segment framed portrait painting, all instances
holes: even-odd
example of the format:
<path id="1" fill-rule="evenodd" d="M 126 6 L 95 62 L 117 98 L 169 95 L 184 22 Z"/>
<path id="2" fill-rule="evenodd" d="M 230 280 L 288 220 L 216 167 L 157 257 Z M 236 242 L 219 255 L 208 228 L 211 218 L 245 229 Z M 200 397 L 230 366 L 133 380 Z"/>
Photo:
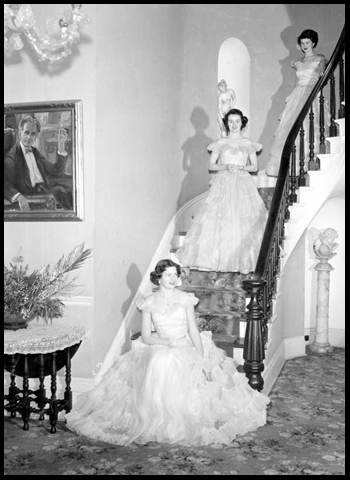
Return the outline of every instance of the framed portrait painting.
<path id="1" fill-rule="evenodd" d="M 78 221 L 83 220 L 83 163 L 82 140 L 82 100 L 71 100 L 69 101 L 10 104 L 4 104 L 4 221 Z"/>

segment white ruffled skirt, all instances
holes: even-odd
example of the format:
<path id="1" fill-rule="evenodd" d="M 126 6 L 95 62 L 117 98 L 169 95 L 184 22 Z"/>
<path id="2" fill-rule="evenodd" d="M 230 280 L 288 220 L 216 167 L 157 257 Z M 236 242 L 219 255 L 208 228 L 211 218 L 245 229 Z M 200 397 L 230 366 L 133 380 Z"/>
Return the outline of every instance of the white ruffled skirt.
<path id="1" fill-rule="evenodd" d="M 268 215 L 264 202 L 258 192 L 255 182 L 248 172 L 243 171 L 233 174 L 225 170 L 217 173 L 211 181 L 211 185 L 207 196 L 202 206 L 194 218 L 191 226 L 185 237 L 183 245 L 176 252 L 176 256 L 183 266 L 193 267 L 223 272 L 232 272 L 239 271 L 243 273 L 254 272 Z"/>
<path id="2" fill-rule="evenodd" d="M 150 441 L 188 446 L 196 446 L 212 444 L 229 444 L 235 437 L 255 430 L 266 423 L 266 407 L 269 401 L 267 396 L 251 388 L 245 375 L 237 372 L 233 359 L 226 357 L 224 351 L 216 347 L 211 338 L 211 332 L 202 332 L 201 336 L 205 353 L 204 358 L 199 356 L 187 336 L 178 339 L 170 346 L 148 346 L 137 340 L 133 349 L 119 357 L 98 385 L 90 392 L 80 395 L 72 411 L 66 415 L 68 429 L 90 438 L 118 445 L 128 445 L 132 443 L 145 444 Z"/>

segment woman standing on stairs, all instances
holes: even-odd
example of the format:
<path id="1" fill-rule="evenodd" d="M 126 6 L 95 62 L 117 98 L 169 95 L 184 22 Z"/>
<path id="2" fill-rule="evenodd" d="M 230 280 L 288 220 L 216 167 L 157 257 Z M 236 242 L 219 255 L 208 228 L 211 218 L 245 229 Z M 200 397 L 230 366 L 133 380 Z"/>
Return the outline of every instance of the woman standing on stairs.
<path id="1" fill-rule="evenodd" d="M 278 174 L 282 151 L 287 137 L 296 119 L 319 78 L 323 74 L 327 61 L 323 55 L 315 53 L 314 50 L 318 43 L 318 34 L 313 30 L 309 29 L 303 31 L 297 39 L 298 44 L 304 55 L 300 60 L 291 63 L 291 67 L 295 69 L 297 83 L 291 94 L 287 97 L 285 108 L 281 116 L 279 126 L 275 133 L 273 143 L 266 166 L 265 171 L 268 176 L 277 176 Z M 317 96 L 313 103 L 314 125 L 314 154 L 319 153 L 319 101 Z M 307 115 L 303 126 L 305 131 L 304 143 L 305 149 L 305 158 L 307 161 L 309 149 L 309 119 Z"/>
<path id="2" fill-rule="evenodd" d="M 266 423 L 266 407 L 269 401 L 267 396 L 251 388 L 245 374 L 237 372 L 234 360 L 226 356 L 223 350 L 217 348 L 211 339 L 211 332 L 199 333 L 195 319 L 194 306 L 199 300 L 192 295 L 176 288 L 181 272 L 181 267 L 170 259 L 160 260 L 150 275 L 151 282 L 159 287 L 138 306 L 142 311 L 142 339 L 136 341 L 133 349 L 117 358 L 114 364 L 94 389 L 80 396 L 72 412 L 66 415 L 69 429 L 88 437 L 119 445 L 128 445 L 134 442 L 140 444 L 155 442 L 195 446 L 214 444 L 229 444 L 235 437 L 255 430 Z"/>
<path id="3" fill-rule="evenodd" d="M 261 149 L 261 145 L 242 135 L 242 131 L 249 121 L 239 109 L 230 109 L 224 117 L 223 122 L 227 131 L 227 136 L 218 139 L 207 147 L 211 154 L 208 167 L 210 171 L 217 172 L 211 182 L 207 197 L 194 219 L 181 247 L 177 250 L 176 255 L 183 266 L 194 268 L 224 272 L 240 272 L 244 274 L 254 271 L 267 218 L 267 211 L 250 172 L 258 171 L 258 165 L 256 152 Z"/>

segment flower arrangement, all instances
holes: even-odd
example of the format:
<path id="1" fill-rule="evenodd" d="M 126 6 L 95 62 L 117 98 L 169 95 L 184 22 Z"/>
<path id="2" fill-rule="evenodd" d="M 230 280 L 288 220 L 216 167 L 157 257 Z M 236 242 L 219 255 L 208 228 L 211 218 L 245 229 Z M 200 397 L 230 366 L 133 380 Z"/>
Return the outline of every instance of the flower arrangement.
<path id="1" fill-rule="evenodd" d="M 84 242 L 74 248 L 71 252 L 61 257 L 53 266 L 47 265 L 38 270 L 28 273 L 28 265 L 23 266 L 23 257 L 20 255 L 13 259 L 13 263 L 9 263 L 9 267 L 4 266 L 4 317 L 11 316 L 16 316 L 24 320 L 29 321 L 37 317 L 41 317 L 46 321 L 63 316 L 63 311 L 65 306 L 61 298 L 65 298 L 69 297 L 77 286 L 75 283 L 77 276 L 71 277 L 71 272 L 80 268 L 86 259 L 90 257 L 91 249 L 85 249 Z"/>

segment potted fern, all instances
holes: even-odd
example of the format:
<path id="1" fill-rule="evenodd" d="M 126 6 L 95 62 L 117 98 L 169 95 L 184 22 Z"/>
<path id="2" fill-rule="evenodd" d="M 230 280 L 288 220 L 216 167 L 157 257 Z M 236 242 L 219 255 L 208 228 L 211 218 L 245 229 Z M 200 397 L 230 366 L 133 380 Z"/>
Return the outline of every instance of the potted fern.
<path id="1" fill-rule="evenodd" d="M 55 318 L 62 317 L 65 305 L 62 300 L 72 295 L 73 290 L 77 287 L 75 282 L 78 276 L 71 276 L 72 272 L 78 270 L 91 254 L 91 249 L 86 249 L 83 242 L 67 254 L 62 256 L 53 266 L 49 264 L 31 273 L 28 272 L 28 265 L 23 265 L 23 257 L 19 254 L 8 266 L 4 265 L 4 328 L 14 330 L 27 327 L 29 322 L 36 318 L 41 317 L 47 322 Z"/>

